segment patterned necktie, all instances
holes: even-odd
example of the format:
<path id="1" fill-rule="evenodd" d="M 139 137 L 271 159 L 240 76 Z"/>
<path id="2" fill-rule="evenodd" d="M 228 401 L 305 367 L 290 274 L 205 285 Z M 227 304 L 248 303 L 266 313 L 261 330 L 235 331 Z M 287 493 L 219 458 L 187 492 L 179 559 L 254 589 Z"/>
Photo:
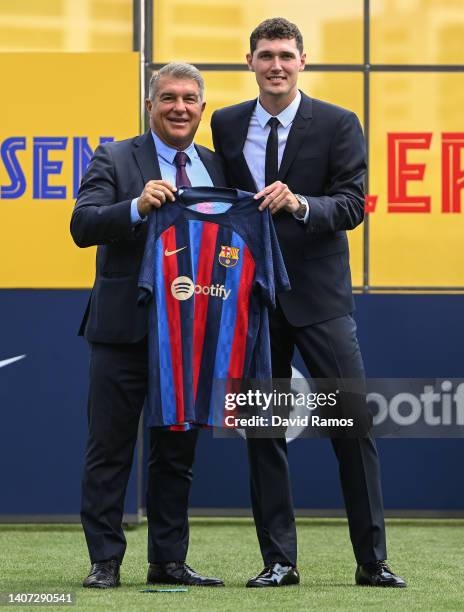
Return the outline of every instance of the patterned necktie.
<path id="1" fill-rule="evenodd" d="M 278 177 L 278 135 L 277 131 L 279 126 L 281 125 L 279 120 L 275 117 L 271 117 L 268 122 L 271 129 L 267 140 L 265 162 L 265 187 L 276 181 Z"/>
<path id="2" fill-rule="evenodd" d="M 176 172 L 176 187 L 192 187 L 191 183 L 186 171 L 186 164 L 190 157 L 184 152 L 180 151 L 175 154 L 174 160 L 177 169 Z"/>

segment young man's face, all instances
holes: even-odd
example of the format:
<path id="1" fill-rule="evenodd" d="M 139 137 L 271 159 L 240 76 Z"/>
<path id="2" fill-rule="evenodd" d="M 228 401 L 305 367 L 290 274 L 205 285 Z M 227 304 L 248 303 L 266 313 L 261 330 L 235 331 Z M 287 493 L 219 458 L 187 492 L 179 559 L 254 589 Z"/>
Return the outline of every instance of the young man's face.
<path id="1" fill-rule="evenodd" d="M 180 79 L 167 76 L 163 76 L 159 81 L 154 101 L 147 100 L 146 105 L 150 120 L 150 127 L 165 143 L 174 148 L 181 150 L 190 145 L 198 128 L 205 105 L 201 100 L 198 83 L 192 79 Z"/>
<path id="2" fill-rule="evenodd" d="M 253 54 L 247 54 L 247 62 L 251 70 L 255 72 L 257 82 L 260 90 L 260 94 L 290 98 L 296 93 L 298 76 L 299 72 L 303 71 L 305 66 L 306 54 L 300 54 L 296 44 L 296 39 L 260 39 Z"/>

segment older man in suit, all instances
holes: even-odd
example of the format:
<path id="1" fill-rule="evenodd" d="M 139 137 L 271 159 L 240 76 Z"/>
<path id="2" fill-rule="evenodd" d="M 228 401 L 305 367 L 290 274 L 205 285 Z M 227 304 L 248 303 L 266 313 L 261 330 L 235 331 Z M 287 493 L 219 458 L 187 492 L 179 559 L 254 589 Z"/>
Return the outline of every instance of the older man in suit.
<path id="1" fill-rule="evenodd" d="M 260 98 L 216 111 L 211 119 L 215 149 L 225 160 L 229 182 L 234 186 L 257 192 L 256 198 L 264 197 L 260 208 L 269 207 L 273 215 L 292 290 L 279 296 L 278 310 L 270 318 L 273 377 L 290 378 L 294 346 L 298 347 L 312 378 L 364 379 L 364 370 L 352 313 L 354 309 L 346 232 L 362 222 L 364 213 L 363 185 L 366 168 L 364 139 L 359 122 L 354 113 L 308 96 L 297 89 L 298 75 L 306 67 L 302 36 L 297 26 L 279 17 L 262 22 L 251 34 L 247 65 L 255 73 Z M 285 438 L 265 439 L 249 438 L 248 445 L 251 474 L 252 502 L 258 537 L 265 566 L 263 572 L 248 582 L 249 587 L 283 586 L 300 582 L 296 566 L 296 538 L 289 482 Z M 385 531 L 378 456 L 373 437 L 331 439 L 338 460 L 352 543 L 357 563 L 356 582 L 364 585 L 402 587 L 406 585 L 386 564 Z"/>
<path id="2" fill-rule="evenodd" d="M 83 586 L 95 588 L 110 588 L 120 584 L 120 569 L 126 546 L 122 525 L 124 498 L 130 471 L 140 416 L 147 389 L 147 306 L 138 305 L 138 276 L 146 241 L 147 215 L 175 199 L 176 187 L 190 182 L 192 186 L 226 185 L 221 162 L 209 149 L 192 144 L 205 106 L 203 78 L 196 68 L 188 64 L 172 63 L 164 67 L 152 77 L 146 106 L 150 120 L 150 130 L 142 136 L 99 146 L 91 161 L 81 186 L 71 220 L 71 234 L 79 247 L 97 245 L 96 279 L 80 331 L 90 343 L 90 382 L 88 406 L 89 431 L 82 488 L 81 516 L 92 566 Z M 175 431 L 156 428 L 151 430 L 151 449 L 147 503 L 149 542 L 148 548 L 149 566 L 147 582 L 208 586 L 223 586 L 221 579 L 203 577 L 185 564 L 188 538 L 187 506 L 198 430 Z"/>

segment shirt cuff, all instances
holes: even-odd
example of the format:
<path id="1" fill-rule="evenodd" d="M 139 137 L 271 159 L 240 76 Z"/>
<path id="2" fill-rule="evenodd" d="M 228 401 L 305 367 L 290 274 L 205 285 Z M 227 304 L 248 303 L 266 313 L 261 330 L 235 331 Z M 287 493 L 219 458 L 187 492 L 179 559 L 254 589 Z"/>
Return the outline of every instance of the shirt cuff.
<path id="1" fill-rule="evenodd" d="M 297 217 L 294 213 L 293 215 L 296 220 L 300 222 L 305 224 L 308 222 L 309 218 L 309 204 L 307 200 L 304 196 L 299 195 L 300 199 L 303 200 L 306 205 L 306 212 L 304 217 L 303 218 Z"/>
<path id="2" fill-rule="evenodd" d="M 138 198 L 134 198 L 131 202 L 131 207 L 130 211 L 131 221 L 133 225 L 147 221 L 147 217 L 142 218 L 139 213 L 138 210 L 137 206 Z"/>

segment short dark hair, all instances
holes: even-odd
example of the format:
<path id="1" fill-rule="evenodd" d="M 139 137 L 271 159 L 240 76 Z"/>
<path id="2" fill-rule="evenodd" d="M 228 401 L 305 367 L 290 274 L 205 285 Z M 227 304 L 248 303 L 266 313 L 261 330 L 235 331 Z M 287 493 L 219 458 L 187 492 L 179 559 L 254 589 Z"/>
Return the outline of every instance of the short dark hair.
<path id="1" fill-rule="evenodd" d="M 275 17 L 264 21 L 257 26 L 250 35 L 250 51 L 252 55 L 256 49 L 258 41 L 262 39 L 274 40 L 275 39 L 295 39 L 298 50 L 301 55 L 303 52 L 303 37 L 298 27 L 286 19 L 281 17 Z"/>

